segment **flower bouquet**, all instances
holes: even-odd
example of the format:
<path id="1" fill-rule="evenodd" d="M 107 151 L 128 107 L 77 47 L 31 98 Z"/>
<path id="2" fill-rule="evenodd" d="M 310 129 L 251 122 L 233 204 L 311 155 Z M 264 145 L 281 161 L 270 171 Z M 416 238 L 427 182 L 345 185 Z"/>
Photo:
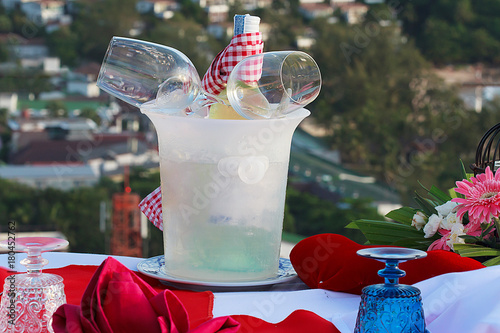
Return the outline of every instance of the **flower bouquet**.
<path id="1" fill-rule="evenodd" d="M 420 208 L 403 207 L 390 212 L 385 216 L 389 219 L 384 221 L 366 220 L 359 220 L 351 222 L 345 228 L 359 229 L 365 236 L 370 244 L 400 246 L 426 250 L 444 250 L 453 251 L 465 257 L 472 257 L 482 261 L 484 265 L 488 266 L 500 264 L 499 218 L 500 214 L 500 170 L 493 173 L 488 166 L 483 173 L 474 176 L 466 173 L 462 164 L 463 180 L 455 182 L 457 187 L 447 193 L 433 186 L 429 189 L 422 187 L 428 194 L 424 197 L 417 192 L 415 200 Z"/>

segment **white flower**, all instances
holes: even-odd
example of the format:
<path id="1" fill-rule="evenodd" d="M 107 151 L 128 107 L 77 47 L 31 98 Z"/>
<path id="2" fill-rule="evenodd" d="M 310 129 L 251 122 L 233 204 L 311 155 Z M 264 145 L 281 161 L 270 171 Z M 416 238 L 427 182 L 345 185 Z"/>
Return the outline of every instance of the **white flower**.
<path id="1" fill-rule="evenodd" d="M 421 230 L 425 225 L 427 221 L 426 222 L 427 217 L 426 216 L 423 212 L 419 211 L 417 211 L 414 215 L 412 219 L 412 224 L 410 225 L 414 227 L 418 230 Z"/>
<path id="2" fill-rule="evenodd" d="M 439 215 L 445 217 L 452 212 L 454 208 L 458 205 L 458 203 L 449 201 L 444 204 L 439 206 L 436 206 L 435 208 Z"/>
<path id="3" fill-rule="evenodd" d="M 440 227 L 447 230 L 452 230 L 455 224 L 459 224 L 462 225 L 461 221 L 458 218 L 456 213 L 454 212 L 453 212 L 449 214 L 441 221 Z"/>
<path id="4" fill-rule="evenodd" d="M 453 245 L 458 243 L 463 244 L 465 244 L 465 240 L 458 236 L 465 235 L 464 228 L 463 224 L 459 223 L 456 223 L 452 226 L 450 234 L 448 235 L 448 239 L 445 243 L 453 250 L 454 250 Z"/>
<path id="5" fill-rule="evenodd" d="M 442 220 L 442 217 L 435 214 L 434 214 L 429 217 L 428 222 L 424 227 L 423 229 L 424 233 L 425 233 L 424 238 L 429 238 L 433 236 L 437 231 L 439 227 Z"/>

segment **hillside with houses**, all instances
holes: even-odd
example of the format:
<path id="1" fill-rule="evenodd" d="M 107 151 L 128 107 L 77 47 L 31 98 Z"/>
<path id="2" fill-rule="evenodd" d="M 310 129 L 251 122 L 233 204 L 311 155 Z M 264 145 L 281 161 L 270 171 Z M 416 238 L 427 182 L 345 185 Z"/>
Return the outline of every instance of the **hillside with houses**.
<path id="1" fill-rule="evenodd" d="M 193 0 L 0 0 L 0 178 L 20 183 L 37 190 L 57 189 L 68 193 L 76 189 L 100 186 L 104 178 L 120 183 L 128 171 L 137 168 L 152 174 L 157 172 L 159 163 L 155 131 L 151 123 L 138 109 L 114 99 L 97 88 L 96 81 L 102 59 L 112 36 L 123 36 L 152 41 L 179 49 L 189 57 L 202 76 L 218 52 L 225 47 L 233 34 L 233 14 L 249 13 L 262 17 L 260 26 L 266 51 L 295 49 L 310 53 L 317 61 L 323 75 L 323 89 L 316 102 L 308 106 L 313 115 L 303 123 L 293 140 L 290 164 L 290 201 L 297 205 L 285 219 L 285 228 L 292 232 L 301 228 L 307 233 L 341 229 L 349 222 L 346 211 L 361 203 L 381 214 L 412 200 L 412 194 L 420 182 L 447 188 L 456 177 L 458 160 L 473 162 L 476 142 L 495 121 L 500 108 L 499 95 L 500 32 L 496 27 L 497 19 L 471 2 L 464 0 L 456 5 L 440 1 L 410 2 L 335 0 Z M 323 211 L 315 216 L 317 227 L 300 226 L 301 220 L 313 219 L 312 214 L 306 217 L 301 212 Z M 460 39 L 444 33 L 450 31 L 461 31 Z M 331 222 L 334 209 L 341 217 Z M 432 27 L 440 27 L 442 35 L 436 35 Z M 148 192 L 137 183 L 142 195 Z M 467 16 L 462 3 L 470 7 Z"/>
<path id="2" fill-rule="evenodd" d="M 96 81 L 100 66 L 99 62 L 82 59 L 74 68 L 64 65 L 47 43 L 45 38 L 59 29 L 64 29 L 72 24 L 78 12 L 78 1 L 14 1 L 2 0 L 4 12 L 25 16 L 24 33 L 9 32 L 0 34 L 0 43 L 7 54 L 0 66 L 0 72 L 3 78 L 0 88 L 0 108 L 6 111 L 3 131 L 2 154 L 5 166 L 0 169 L 0 176 L 40 187 L 53 186 L 66 190 L 74 186 L 95 184 L 99 176 L 110 176 L 122 174 L 124 166 L 138 166 L 157 167 L 158 161 L 154 133 L 150 123 L 138 110 L 112 99 L 97 88 Z M 358 23 L 368 9 L 368 5 L 344 0 L 333 1 L 328 5 L 321 2 L 307 0 L 300 4 L 300 14 L 309 19 L 321 16 L 331 17 L 337 9 L 349 23 Z M 233 34 L 228 11 L 235 2 L 210 0 L 197 3 L 206 13 L 207 21 L 205 33 L 217 39 L 226 39 Z M 161 21 L 169 21 L 180 8 L 180 2 L 160 0 L 137 1 L 135 9 L 139 15 L 152 15 Z M 271 9 L 272 1 L 246 1 L 239 4 L 243 10 Z M 298 36 L 296 44 L 299 49 L 307 49 L 315 42 L 312 32 L 310 36 Z M 263 22 L 261 26 L 264 42 L 268 39 L 272 24 Z M 135 22 L 128 32 L 130 36 L 140 35 L 141 22 Z M 18 76 L 30 76 L 34 86 L 25 85 L 26 81 L 14 82 Z M 70 173 L 70 168 L 50 168 L 46 166 L 57 165 L 72 165 Z M 33 35 L 29 36 L 31 26 Z M 10 138 L 5 134 L 10 131 Z"/>
<path id="3" fill-rule="evenodd" d="M 237 1 L 233 0 L 139 0 L 116 1 L 66 0 L 1 0 L 3 8 L 0 18 L 0 109 L 4 110 L 1 131 L 1 157 L 5 164 L 32 166 L 53 163 L 64 163 L 86 165 L 95 177 L 119 174 L 125 165 L 154 165 L 158 163 L 156 156 L 155 136 L 150 123 L 138 110 L 112 99 L 97 88 L 96 81 L 102 57 L 110 38 L 116 34 L 168 43 L 182 50 L 192 59 L 201 75 L 215 56 L 233 34 L 232 17 L 236 11 L 262 14 L 261 30 L 265 44 L 270 49 L 297 49 L 316 54 L 319 50 L 338 49 L 344 57 L 335 61 L 340 64 L 369 46 L 372 39 L 377 38 L 379 30 L 390 29 L 404 42 L 403 29 L 406 24 L 402 17 L 400 8 L 381 1 L 332 0 L 328 2 L 313 0 L 290 1 L 254 0 Z M 434 71 L 448 85 L 456 88 L 466 107 L 479 112 L 498 95 L 499 74 L 491 65 L 481 63 L 441 66 Z M 336 45 L 317 45 L 322 27 L 314 22 L 321 22 L 340 31 L 344 29 L 351 34 L 353 45 L 341 42 Z M 303 125 L 303 129 L 314 135 L 329 135 L 333 132 L 312 118 Z M 335 150 L 322 152 L 324 156 L 336 155 L 335 163 L 341 164 L 345 153 Z M 321 66 L 326 85 L 336 76 L 329 71 L 330 64 Z M 126 23 L 101 37 L 100 26 L 109 27 L 119 21 Z M 14 177 L 12 173 L 4 168 L 4 177 Z M 36 180 L 31 183 L 43 184 L 48 182 Z M 274 22 L 275 18 L 283 18 L 283 22 Z M 104 23 L 91 19 L 108 19 Z M 82 184 L 76 175 L 75 184 Z M 111 13 L 113 9 L 118 11 L 115 16 Z M 68 147 L 63 152 L 59 147 Z M 95 21 L 95 26 L 87 24 Z"/>

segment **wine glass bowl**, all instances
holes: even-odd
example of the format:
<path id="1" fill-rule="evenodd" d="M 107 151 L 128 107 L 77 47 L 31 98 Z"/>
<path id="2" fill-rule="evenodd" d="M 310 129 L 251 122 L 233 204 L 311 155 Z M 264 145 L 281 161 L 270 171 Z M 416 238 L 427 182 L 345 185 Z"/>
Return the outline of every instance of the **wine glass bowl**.
<path id="1" fill-rule="evenodd" d="M 232 107 L 242 116 L 248 119 L 278 118 L 306 106 L 313 101 L 319 95 L 321 84 L 321 75 L 318 66 L 312 57 L 301 51 L 278 51 L 253 55 L 245 58 L 236 65 L 229 76 L 227 84 L 227 97 Z"/>
<path id="2" fill-rule="evenodd" d="M 418 259 L 426 257 L 427 253 L 423 251 L 408 248 L 388 247 L 376 247 L 374 248 L 367 248 L 357 251 L 357 254 L 360 256 L 377 260 L 382 261 L 393 260 L 397 260 L 400 262 L 414 259 Z"/>
<path id="3" fill-rule="evenodd" d="M 372 285 L 363 288 L 361 298 L 358 315 L 356 322 L 355 333 L 381 332 L 394 333 L 428 333 L 425 327 L 425 319 L 422 306 L 422 300 L 420 290 L 413 286 L 399 284 L 399 279 L 407 274 L 397 266 L 399 262 L 426 257 L 426 252 L 418 250 L 406 248 L 388 247 L 382 247 L 378 248 L 367 248 L 357 251 L 358 255 L 384 262 L 387 266 L 383 269 L 379 270 L 378 275 L 384 278 L 385 283 Z"/>
<path id="4" fill-rule="evenodd" d="M 188 108 L 200 93 L 201 81 L 196 69 L 188 57 L 181 52 L 171 47 L 144 41 L 120 37 L 113 37 L 109 45 L 101 66 L 100 72 L 97 81 L 97 86 L 111 95 L 132 105 L 138 107 L 148 102 L 153 102 L 158 105 L 166 112 L 175 112 Z"/>
<path id="5" fill-rule="evenodd" d="M 42 268 L 49 262 L 40 255 L 44 252 L 65 248 L 69 242 L 63 239 L 44 237 L 24 237 L 13 240 L 0 241 L 0 247 L 16 252 L 25 252 L 28 256 L 19 262 L 26 266 L 27 272 L 23 274 L 16 274 L 8 276 L 5 280 L 3 292 L 0 304 L 0 332 L 52 332 L 52 316 L 59 306 L 66 303 L 63 280 L 60 276 L 54 274 L 42 273 Z"/>
<path id="6" fill-rule="evenodd" d="M 66 240 L 58 238 L 42 237 L 23 237 L 21 238 L 16 238 L 14 244 L 15 251 L 22 252 L 29 252 L 29 250 L 39 250 L 42 252 L 46 252 L 64 248 L 70 243 Z M 0 242 L 0 247 L 8 248 L 7 240 Z"/>

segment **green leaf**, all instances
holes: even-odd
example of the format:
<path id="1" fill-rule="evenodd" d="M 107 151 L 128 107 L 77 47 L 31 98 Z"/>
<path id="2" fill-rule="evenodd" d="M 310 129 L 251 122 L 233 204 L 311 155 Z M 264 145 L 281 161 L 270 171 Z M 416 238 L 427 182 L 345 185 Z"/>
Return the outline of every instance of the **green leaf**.
<path id="1" fill-rule="evenodd" d="M 497 231 L 499 231 L 500 229 L 500 220 L 498 218 L 494 217 L 493 216 L 493 221 L 495 222 L 489 226 L 493 226 L 494 223 L 494 225 Z"/>
<path id="2" fill-rule="evenodd" d="M 475 174 L 471 173 L 467 173 L 464 165 L 462 161 L 463 160 L 460 160 L 461 174 L 462 179 L 469 179 Z M 464 195 L 463 195 L 459 193 L 455 192 L 454 188 L 450 188 L 452 189 L 449 189 L 449 194 L 451 198 L 464 198 Z"/>
<path id="3" fill-rule="evenodd" d="M 429 193 L 430 195 L 440 202 L 440 206 L 441 205 L 451 200 L 452 198 L 447 194 L 438 188 L 433 185 L 430 190 Z"/>
<path id="4" fill-rule="evenodd" d="M 483 265 L 488 266 L 492 266 L 500 264 L 500 256 L 498 256 L 483 262 Z"/>
<path id="5" fill-rule="evenodd" d="M 346 226 L 346 228 L 357 229 L 361 230 L 361 231 L 367 239 L 370 244 L 387 245 L 392 245 L 394 242 L 409 238 L 418 238 L 423 239 L 423 232 L 416 229 L 408 225 L 400 223 L 386 221 L 364 220 L 358 220 L 352 222 Z"/>
<path id="6" fill-rule="evenodd" d="M 470 178 L 474 176 L 474 173 L 469 173 L 467 172 L 462 160 L 460 160 L 461 170 L 461 175 L 462 179 L 465 179 L 470 180 Z"/>
<path id="7" fill-rule="evenodd" d="M 426 251 L 432 243 L 437 237 L 435 238 L 429 238 L 427 239 L 420 237 L 416 238 L 410 238 L 402 239 L 392 243 L 392 245 L 397 246 L 412 248 L 421 250 Z"/>
<path id="8" fill-rule="evenodd" d="M 392 211 L 387 214 L 386 213 L 386 217 L 398 222 L 403 223 L 409 225 L 411 225 L 413 217 L 417 211 L 418 210 L 413 208 L 407 207 L 403 207 Z"/>
<path id="9" fill-rule="evenodd" d="M 448 190 L 449 194 L 449 195 L 452 199 L 455 198 L 460 197 L 457 195 L 460 195 L 456 192 L 455 192 L 453 188 Z"/>
<path id="10" fill-rule="evenodd" d="M 480 240 L 479 238 L 475 236 L 465 235 L 460 235 L 459 237 L 463 239 L 468 243 L 475 243 Z"/>
<path id="11" fill-rule="evenodd" d="M 468 176 L 464 165 L 462 160 L 460 160 L 461 173 L 462 179 L 468 179 Z"/>
<path id="12" fill-rule="evenodd" d="M 416 195 L 415 200 L 419 205 L 424 213 L 428 216 L 430 216 L 434 214 L 437 214 L 435 207 L 437 205 L 428 199 L 424 198 L 417 192 L 415 192 Z"/>
<path id="13" fill-rule="evenodd" d="M 433 185 L 430 189 L 428 189 L 419 182 L 419 185 L 425 190 L 426 190 L 429 195 L 437 201 L 438 202 L 433 202 L 434 206 L 439 205 L 441 205 L 451 200 L 451 197 L 447 194 L 438 188 Z"/>
<path id="14" fill-rule="evenodd" d="M 484 247 L 479 245 L 471 244 L 454 244 L 454 251 L 465 257 L 491 256 L 499 256 L 500 254 L 500 249 L 493 249 L 488 247 Z"/>
<path id="15" fill-rule="evenodd" d="M 484 238 L 494 229 L 492 228 L 497 227 L 497 231 L 498 229 L 497 222 L 495 221 L 496 222 L 489 225 L 485 223 L 482 223 L 481 226 L 482 231 L 481 232 L 481 238 Z"/>
<path id="16" fill-rule="evenodd" d="M 345 226 L 345 228 L 354 229 L 358 229 L 358 230 L 360 229 L 357 223 L 356 222 L 358 221 L 354 221 L 350 223 Z"/>

